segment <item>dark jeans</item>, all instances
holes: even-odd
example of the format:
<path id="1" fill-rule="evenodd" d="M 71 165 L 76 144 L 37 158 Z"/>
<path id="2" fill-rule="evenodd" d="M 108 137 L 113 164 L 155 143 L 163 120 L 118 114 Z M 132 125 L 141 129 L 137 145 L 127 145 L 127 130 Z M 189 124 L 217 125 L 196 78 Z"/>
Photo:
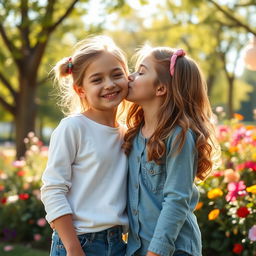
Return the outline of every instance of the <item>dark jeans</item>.
<path id="1" fill-rule="evenodd" d="M 115 227 L 99 232 L 83 234 L 78 236 L 81 245 L 83 250 L 87 256 L 125 256 L 126 250 L 126 243 L 122 239 L 122 226 L 118 227 Z M 51 249 L 50 256 L 66 256 L 66 251 L 64 246 L 57 232 L 54 230 L 52 237 L 52 244 Z"/>
<path id="2" fill-rule="evenodd" d="M 181 251 L 175 251 L 173 255 L 174 256 L 193 256 L 185 252 Z"/>

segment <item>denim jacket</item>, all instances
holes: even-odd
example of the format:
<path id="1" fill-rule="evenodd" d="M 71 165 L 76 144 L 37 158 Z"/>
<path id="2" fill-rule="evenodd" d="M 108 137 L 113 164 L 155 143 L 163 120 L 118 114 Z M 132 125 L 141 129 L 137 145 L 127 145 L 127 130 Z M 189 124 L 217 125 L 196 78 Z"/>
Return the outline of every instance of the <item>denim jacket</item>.
<path id="1" fill-rule="evenodd" d="M 188 130 L 186 134 L 185 142 L 180 153 L 176 154 L 172 152 L 177 146 L 175 139 L 181 131 L 181 127 L 177 127 L 172 133 L 167 140 L 166 145 L 167 154 L 163 162 L 159 165 L 152 161 L 147 161 L 146 140 L 139 131 L 133 142 L 133 147 L 129 156 L 128 197 L 128 213 L 130 229 L 128 239 L 127 256 L 138 255 L 146 255 L 148 250 L 163 256 L 172 256 L 176 250 L 180 250 L 184 251 L 194 256 L 201 256 L 201 236 L 197 221 L 193 211 L 199 199 L 199 193 L 194 183 L 197 167 L 197 153 L 195 147 L 195 137 L 192 131 Z"/>

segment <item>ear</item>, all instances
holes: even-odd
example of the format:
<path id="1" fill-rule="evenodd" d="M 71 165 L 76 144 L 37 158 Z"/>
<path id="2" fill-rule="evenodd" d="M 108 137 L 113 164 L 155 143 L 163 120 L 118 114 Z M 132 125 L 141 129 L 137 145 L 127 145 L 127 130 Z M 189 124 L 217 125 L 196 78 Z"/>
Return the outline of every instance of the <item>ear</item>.
<path id="1" fill-rule="evenodd" d="M 161 84 L 157 86 L 156 91 L 156 96 L 161 96 L 165 95 L 167 90 L 166 91 L 166 86 L 165 86 Z"/>
<path id="2" fill-rule="evenodd" d="M 73 87 L 76 92 L 80 98 L 85 98 L 85 94 L 86 96 L 84 88 L 80 86 L 76 85 L 73 85 Z"/>

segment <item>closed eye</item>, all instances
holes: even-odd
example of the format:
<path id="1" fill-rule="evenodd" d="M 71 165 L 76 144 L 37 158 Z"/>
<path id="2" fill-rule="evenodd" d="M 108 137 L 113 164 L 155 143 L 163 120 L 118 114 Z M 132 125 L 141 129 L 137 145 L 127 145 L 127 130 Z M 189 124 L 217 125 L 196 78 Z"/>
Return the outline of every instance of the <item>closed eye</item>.
<path id="1" fill-rule="evenodd" d="M 112 76 L 116 77 L 122 77 L 123 75 L 123 73 L 117 73 Z"/>
<path id="2" fill-rule="evenodd" d="M 94 83 L 98 83 L 101 82 L 101 78 L 95 78 L 97 79 L 94 79 L 90 82 Z"/>

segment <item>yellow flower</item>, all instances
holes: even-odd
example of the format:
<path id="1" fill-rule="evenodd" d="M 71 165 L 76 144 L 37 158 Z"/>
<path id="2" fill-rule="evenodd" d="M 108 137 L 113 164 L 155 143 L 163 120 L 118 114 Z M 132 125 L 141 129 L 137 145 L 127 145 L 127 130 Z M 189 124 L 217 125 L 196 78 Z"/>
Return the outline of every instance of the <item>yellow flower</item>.
<path id="1" fill-rule="evenodd" d="M 203 202 L 198 202 L 198 203 L 195 208 L 195 210 L 198 210 L 202 208 L 203 204 Z"/>
<path id="2" fill-rule="evenodd" d="M 219 209 L 215 209 L 211 211 L 208 215 L 208 220 L 211 220 L 209 221 L 214 220 L 219 216 L 220 213 L 220 210 Z"/>
<path id="3" fill-rule="evenodd" d="M 252 160 L 256 161 L 256 152 L 252 154 Z"/>
<path id="4" fill-rule="evenodd" d="M 256 194 L 256 185 L 252 185 L 254 186 L 247 187 L 246 190 L 248 192 L 252 192 L 250 193 Z"/>
<path id="5" fill-rule="evenodd" d="M 207 194 L 208 198 L 210 199 L 214 199 L 223 195 L 223 193 L 221 189 L 217 188 L 210 190 Z"/>

